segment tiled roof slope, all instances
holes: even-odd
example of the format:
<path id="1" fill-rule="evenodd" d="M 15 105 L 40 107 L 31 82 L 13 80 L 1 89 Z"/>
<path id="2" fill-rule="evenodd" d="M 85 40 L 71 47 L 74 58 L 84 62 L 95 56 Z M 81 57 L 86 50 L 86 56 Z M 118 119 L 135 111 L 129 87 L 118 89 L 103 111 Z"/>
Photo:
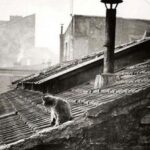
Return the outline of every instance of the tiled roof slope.
<path id="1" fill-rule="evenodd" d="M 25 140 L 37 133 L 41 130 L 50 127 L 49 120 L 49 112 L 47 112 L 41 104 L 42 102 L 41 98 L 42 94 L 38 92 L 31 91 L 18 89 L 19 90 L 13 90 L 6 93 L 0 95 L 0 104 L 1 108 L 0 115 L 0 146 L 2 146 L 9 148 L 5 145 L 10 145 L 14 142 L 21 140 Z M 131 95 L 133 93 L 137 93 L 140 91 L 145 89 L 150 86 L 150 60 L 147 60 L 146 62 L 129 67 L 121 71 L 116 73 L 120 75 L 121 80 L 114 83 L 112 85 L 107 87 L 98 92 L 96 90 L 91 93 L 91 89 L 93 89 L 94 81 L 88 81 L 90 82 L 75 87 L 71 89 L 56 95 L 57 96 L 67 99 L 70 104 L 71 103 L 73 116 L 78 118 L 80 116 L 90 109 L 105 103 L 118 99 L 127 95 Z M 147 120 L 148 117 L 146 115 L 146 119 L 141 120 L 145 123 L 149 122 L 150 120 Z"/>
<path id="2" fill-rule="evenodd" d="M 71 102 L 75 102 L 85 104 L 89 104 L 97 106 L 103 104 L 101 103 L 106 103 L 111 100 L 115 100 L 115 99 L 126 95 L 129 94 L 135 93 L 150 86 L 150 60 L 146 61 L 146 62 L 129 67 L 128 67 L 125 69 L 116 73 L 115 74 L 120 76 L 120 80 L 105 88 L 103 88 L 99 93 L 97 90 L 93 90 L 94 85 L 94 81 L 92 80 L 84 84 L 80 85 L 68 90 L 58 94 L 56 95 L 65 98 L 69 101 Z M 92 93 L 91 91 L 92 88 Z"/>
<path id="3" fill-rule="evenodd" d="M 30 136 L 38 130 L 47 126 L 48 126 L 49 121 L 48 118 L 49 114 L 45 113 L 39 108 L 31 103 L 31 99 L 37 103 L 40 101 L 40 94 L 32 92 L 19 90 L 14 90 L 0 95 L 0 107 L 2 108 L 0 114 L 0 143 L 2 144 L 6 144 L 14 142 L 18 140 L 26 138 Z"/>
<path id="4" fill-rule="evenodd" d="M 25 82 L 26 83 L 30 83 L 39 84 L 47 80 L 49 80 L 56 77 L 61 75 L 67 73 L 67 71 L 71 71 L 78 68 L 79 67 L 83 67 L 81 66 L 87 65 L 94 61 L 96 61 L 100 59 L 102 59 L 103 55 L 103 51 L 101 51 L 87 56 L 80 59 L 78 59 L 62 63 L 48 68 L 36 74 L 33 74 L 22 79 L 17 81 L 13 82 L 13 84 Z M 144 41 L 146 41 L 146 39 L 141 39 L 143 40 L 139 40 L 131 42 L 126 44 L 122 44 L 122 45 L 116 47 L 116 53 L 122 51 L 124 48 L 138 44 Z"/>
<path id="5" fill-rule="evenodd" d="M 13 90 L 6 93 L 0 95 L 0 145 L 13 143 L 19 140 L 27 138 L 36 133 L 40 130 L 45 128 L 50 127 L 50 115 L 48 111 L 41 105 L 42 101 L 41 97 L 42 95 L 41 93 L 37 92 L 30 91 L 18 89 L 19 90 Z M 81 115 L 88 109 L 92 108 L 92 106 L 90 105 L 82 104 L 82 105 L 75 103 L 71 103 L 72 109 L 73 117 L 77 117 Z"/>

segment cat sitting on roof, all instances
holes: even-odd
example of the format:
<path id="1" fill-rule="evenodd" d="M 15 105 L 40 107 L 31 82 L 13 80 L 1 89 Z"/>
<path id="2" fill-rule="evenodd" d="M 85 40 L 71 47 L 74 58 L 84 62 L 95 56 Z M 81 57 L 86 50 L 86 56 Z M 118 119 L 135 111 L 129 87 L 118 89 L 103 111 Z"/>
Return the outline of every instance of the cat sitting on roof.
<path id="1" fill-rule="evenodd" d="M 51 95 L 47 94 L 48 95 L 44 95 L 42 98 L 43 102 L 43 105 L 49 109 L 50 109 L 51 115 L 50 119 L 51 121 L 51 125 L 56 126 L 65 122 L 74 119 L 72 118 L 71 109 L 69 103 L 65 100 L 61 98 L 55 97 Z"/>

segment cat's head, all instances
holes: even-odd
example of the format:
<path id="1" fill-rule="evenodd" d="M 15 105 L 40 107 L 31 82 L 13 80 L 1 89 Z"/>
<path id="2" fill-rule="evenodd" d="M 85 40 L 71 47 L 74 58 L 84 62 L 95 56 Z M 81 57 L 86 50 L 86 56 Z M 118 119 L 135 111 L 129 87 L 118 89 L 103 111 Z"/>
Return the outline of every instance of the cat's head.
<path id="1" fill-rule="evenodd" d="M 49 107 L 47 106 L 52 107 L 56 105 L 56 98 L 55 100 L 54 96 L 46 94 L 46 96 L 45 94 L 42 98 L 43 101 L 43 105 Z"/>

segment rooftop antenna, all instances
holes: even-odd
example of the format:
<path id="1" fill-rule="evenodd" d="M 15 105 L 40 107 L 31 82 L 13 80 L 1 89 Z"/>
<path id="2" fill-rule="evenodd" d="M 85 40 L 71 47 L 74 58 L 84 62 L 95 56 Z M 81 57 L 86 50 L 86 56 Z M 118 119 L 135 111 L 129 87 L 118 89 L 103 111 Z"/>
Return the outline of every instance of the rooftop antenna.
<path id="1" fill-rule="evenodd" d="M 74 0 L 70 0 L 70 14 L 72 22 L 72 28 L 71 26 L 72 30 L 72 37 L 73 35 L 73 30 L 74 26 L 73 23 L 74 25 L 74 21 L 73 17 L 74 13 L 73 8 L 74 10 L 73 4 L 74 6 Z"/>
<path id="2" fill-rule="evenodd" d="M 74 2 L 74 0 L 71 0 L 70 9 L 70 16 L 73 17 L 74 11 L 73 12 L 74 6 L 73 8 Z"/>
<path id="3" fill-rule="evenodd" d="M 70 0 L 70 14 L 72 21 L 72 37 L 73 39 L 74 27 L 74 0 Z"/>

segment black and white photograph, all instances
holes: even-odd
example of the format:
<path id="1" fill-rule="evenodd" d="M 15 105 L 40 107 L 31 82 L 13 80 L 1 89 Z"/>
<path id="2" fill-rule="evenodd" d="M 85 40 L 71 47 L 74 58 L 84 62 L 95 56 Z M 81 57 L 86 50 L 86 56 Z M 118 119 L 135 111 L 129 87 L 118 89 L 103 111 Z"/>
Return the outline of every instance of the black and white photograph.
<path id="1" fill-rule="evenodd" d="M 0 104 L 0 150 L 150 150 L 150 0 L 0 0 Z"/>

